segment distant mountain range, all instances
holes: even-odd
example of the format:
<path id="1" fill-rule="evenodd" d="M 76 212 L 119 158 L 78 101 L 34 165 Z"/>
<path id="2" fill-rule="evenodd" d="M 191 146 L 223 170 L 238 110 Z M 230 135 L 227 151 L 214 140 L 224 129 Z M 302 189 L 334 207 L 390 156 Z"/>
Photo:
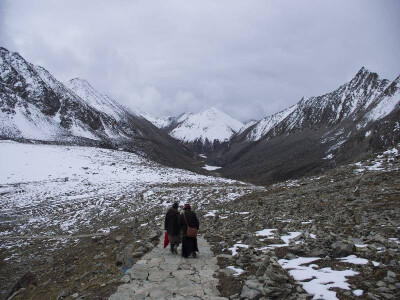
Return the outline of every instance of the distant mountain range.
<path id="1" fill-rule="evenodd" d="M 4 48 L 0 48 L 0 138 L 51 143 L 88 145 L 112 148 L 119 148 L 141 154 L 166 165 L 199 171 L 199 154 L 207 154 L 206 163 L 224 167 L 217 172 L 229 177 L 263 184 L 298 177 L 311 172 L 320 172 L 337 165 L 359 159 L 375 151 L 383 149 L 400 142 L 400 76 L 391 82 L 364 68 L 360 69 L 353 79 L 332 92 L 318 97 L 303 98 L 295 105 L 261 120 L 252 120 L 244 124 L 213 107 L 197 114 L 187 113 L 174 117 L 155 118 L 148 113 L 135 109 L 128 109 L 109 97 L 100 93 L 85 80 L 76 77 L 64 85 L 42 67 L 30 64 L 17 53 L 13 53 Z"/>
<path id="2" fill-rule="evenodd" d="M 34 65 L 28 62 L 17 53 L 13 53 L 4 48 L 0 48 L 0 138 L 28 141 L 34 140 L 43 142 L 86 145 L 114 148 L 120 148 L 140 154 L 167 165 L 171 166 L 197 170 L 196 163 L 192 158 L 191 152 L 168 135 L 150 123 L 142 116 L 125 108 L 109 97 L 101 94 L 92 87 L 87 81 L 75 78 L 64 85 L 42 67 Z"/>
<path id="3" fill-rule="evenodd" d="M 373 152 L 395 145 L 400 142 L 400 75 L 392 82 L 381 78 L 375 73 L 362 67 L 351 81 L 341 86 L 333 92 L 317 97 L 303 98 L 294 106 L 263 119 L 248 127 L 230 141 L 229 146 L 222 149 L 212 157 L 213 162 L 224 167 L 219 171 L 226 176 L 263 184 L 302 176 L 311 172 L 321 172 L 336 165 L 350 162 L 361 158 Z"/>

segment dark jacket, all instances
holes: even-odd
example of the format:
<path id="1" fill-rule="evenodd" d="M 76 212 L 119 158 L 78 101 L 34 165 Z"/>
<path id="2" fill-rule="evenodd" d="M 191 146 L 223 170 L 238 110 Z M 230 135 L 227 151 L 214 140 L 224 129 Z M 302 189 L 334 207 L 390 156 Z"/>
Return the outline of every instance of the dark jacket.
<path id="1" fill-rule="evenodd" d="M 177 209 L 173 208 L 169 208 L 166 215 L 164 227 L 168 234 L 172 236 L 178 236 L 180 232 L 180 228 L 179 217 L 180 215 Z"/>
<path id="2" fill-rule="evenodd" d="M 196 215 L 193 211 L 184 211 L 180 216 L 180 225 L 182 229 L 182 232 L 184 236 L 187 234 L 187 228 L 185 220 L 184 215 L 185 214 L 188 226 L 191 227 L 193 227 L 199 229 L 199 221 Z"/>

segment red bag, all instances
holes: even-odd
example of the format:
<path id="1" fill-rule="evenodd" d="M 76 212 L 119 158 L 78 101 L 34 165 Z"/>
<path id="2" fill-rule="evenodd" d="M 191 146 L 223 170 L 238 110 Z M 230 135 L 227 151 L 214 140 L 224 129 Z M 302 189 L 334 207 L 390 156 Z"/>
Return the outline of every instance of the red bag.
<path id="1" fill-rule="evenodd" d="M 167 247 L 169 243 L 168 234 L 169 233 L 165 232 L 164 239 L 164 248 L 166 248 Z"/>

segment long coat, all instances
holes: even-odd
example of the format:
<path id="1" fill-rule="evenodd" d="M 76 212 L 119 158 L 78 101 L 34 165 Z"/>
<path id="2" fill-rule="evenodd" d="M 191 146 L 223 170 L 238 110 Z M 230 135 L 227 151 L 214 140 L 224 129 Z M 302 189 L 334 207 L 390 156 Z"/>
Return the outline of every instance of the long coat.
<path id="1" fill-rule="evenodd" d="M 182 257 L 188 258 L 192 253 L 197 252 L 199 251 L 197 243 L 197 238 L 195 237 L 188 237 L 187 234 L 187 227 L 184 216 L 185 213 L 187 223 L 189 227 L 193 227 L 199 229 L 199 221 L 195 213 L 191 211 L 185 211 L 181 214 L 180 219 L 180 225 L 182 229 L 183 236 L 182 241 Z"/>
<path id="2" fill-rule="evenodd" d="M 191 227 L 193 227 L 199 229 L 199 221 L 196 215 L 193 211 L 184 211 L 180 216 L 180 226 L 182 229 L 183 236 L 186 236 L 187 232 L 187 226 L 185 221 L 184 214 L 185 214 L 188 226 Z"/>
<path id="3" fill-rule="evenodd" d="M 180 222 L 179 217 L 180 215 L 177 209 L 173 208 L 169 208 L 166 215 L 165 219 L 165 223 L 164 225 L 165 229 L 170 236 L 178 236 L 180 233 Z"/>

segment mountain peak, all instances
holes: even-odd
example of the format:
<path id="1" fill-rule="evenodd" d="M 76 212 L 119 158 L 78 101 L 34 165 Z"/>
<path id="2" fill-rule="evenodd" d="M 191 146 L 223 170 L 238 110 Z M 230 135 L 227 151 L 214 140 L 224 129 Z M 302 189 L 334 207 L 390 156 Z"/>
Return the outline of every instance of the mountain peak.
<path id="1" fill-rule="evenodd" d="M 212 111 L 221 112 L 219 109 L 213 106 L 209 108 L 204 111 Z"/>
<path id="2" fill-rule="evenodd" d="M 363 66 L 362 66 L 360 70 L 358 71 L 354 77 L 355 78 L 364 78 L 371 74 L 377 74 L 374 72 L 370 71 L 370 70 Z"/>
<path id="3" fill-rule="evenodd" d="M 187 115 L 178 126 L 171 131 L 171 135 L 180 140 L 186 142 L 193 142 L 197 140 L 214 142 L 212 141 L 217 140 L 221 142 L 229 139 L 232 135 L 236 133 L 243 127 L 242 123 L 226 114 L 215 107 L 211 107 L 197 114 Z"/>
<path id="4" fill-rule="evenodd" d="M 3 53 L 9 53 L 9 50 L 5 49 L 7 48 L 1 47 L 0 48 L 0 52 Z"/>
<path id="5" fill-rule="evenodd" d="M 213 106 L 199 113 L 200 115 L 204 115 L 212 117 L 226 116 L 230 118 L 232 118 L 224 112 L 217 108 Z"/>
<path id="6" fill-rule="evenodd" d="M 84 79 L 77 77 L 75 78 L 74 78 L 70 80 L 69 79 L 68 85 L 75 85 L 75 86 L 77 85 L 89 87 L 93 88 L 92 87 L 89 82 L 85 79 Z"/>

